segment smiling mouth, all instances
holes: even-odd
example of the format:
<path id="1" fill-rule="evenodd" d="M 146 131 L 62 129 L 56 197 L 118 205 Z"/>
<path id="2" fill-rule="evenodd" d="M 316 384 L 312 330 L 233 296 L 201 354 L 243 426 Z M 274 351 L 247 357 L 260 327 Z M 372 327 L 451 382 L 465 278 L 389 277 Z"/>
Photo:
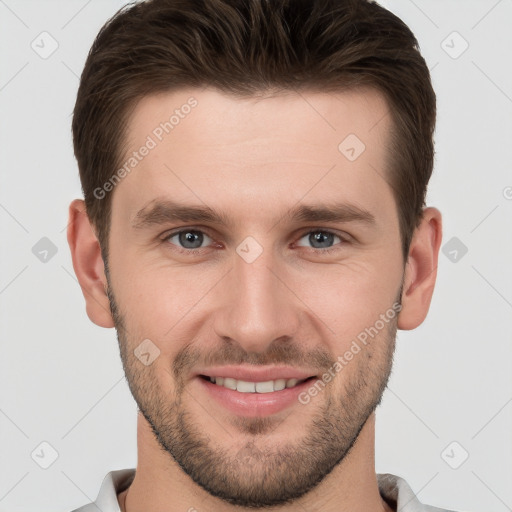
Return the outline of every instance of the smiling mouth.
<path id="1" fill-rule="evenodd" d="M 287 379 L 278 379 L 259 382 L 252 382 L 226 377 L 212 377 L 205 375 L 199 375 L 202 379 L 222 387 L 244 393 L 269 393 L 295 387 L 307 381 L 313 380 L 317 376 L 312 376 L 308 378 L 299 380 L 295 378 Z"/>

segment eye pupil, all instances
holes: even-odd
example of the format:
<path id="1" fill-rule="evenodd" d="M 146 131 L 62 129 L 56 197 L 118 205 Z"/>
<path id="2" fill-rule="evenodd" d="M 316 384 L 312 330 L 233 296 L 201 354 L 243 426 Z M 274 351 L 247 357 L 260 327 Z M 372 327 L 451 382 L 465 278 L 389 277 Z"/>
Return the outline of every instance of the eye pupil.
<path id="1" fill-rule="evenodd" d="M 332 242 L 333 234 L 329 233 L 321 232 L 317 232 L 310 234 L 310 241 L 314 247 L 316 243 L 320 243 L 320 244 L 328 242 Z M 318 248 L 320 247 L 316 247 L 314 248 Z"/>
<path id="2" fill-rule="evenodd" d="M 194 231 L 186 231 L 179 234 L 179 239 L 180 243 L 186 248 L 194 249 L 199 248 L 202 244 L 203 240 L 203 236 L 200 232 Z M 191 243 L 194 245 L 192 247 L 188 246 L 187 243 Z"/>

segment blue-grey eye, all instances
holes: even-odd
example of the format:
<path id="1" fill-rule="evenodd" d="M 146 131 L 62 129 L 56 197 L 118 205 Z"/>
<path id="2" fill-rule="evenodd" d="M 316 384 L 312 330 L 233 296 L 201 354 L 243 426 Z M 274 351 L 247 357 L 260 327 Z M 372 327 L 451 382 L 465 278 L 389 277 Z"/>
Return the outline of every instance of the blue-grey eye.
<path id="1" fill-rule="evenodd" d="M 167 239 L 168 241 L 185 249 L 196 249 L 200 248 L 205 240 L 205 238 L 211 241 L 210 237 L 202 232 L 197 230 L 184 230 L 171 235 Z M 176 238 L 177 236 L 178 242 L 176 243 L 171 240 Z"/>
<path id="2" fill-rule="evenodd" d="M 343 240 L 337 235 L 328 231 L 319 230 L 317 231 L 312 231 L 303 236 L 301 239 L 307 238 L 307 241 L 312 245 L 314 249 L 327 249 L 332 247 L 334 239 L 338 238 L 339 242 Z M 298 245 L 302 245 L 299 241 Z"/>

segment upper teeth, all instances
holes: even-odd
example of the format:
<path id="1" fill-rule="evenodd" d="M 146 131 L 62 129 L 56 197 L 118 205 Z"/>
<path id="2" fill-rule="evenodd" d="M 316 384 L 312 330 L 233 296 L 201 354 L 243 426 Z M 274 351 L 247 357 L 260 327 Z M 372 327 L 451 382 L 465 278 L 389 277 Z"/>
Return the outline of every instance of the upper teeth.
<path id="1" fill-rule="evenodd" d="M 211 382 L 239 392 L 250 393 L 267 393 L 282 390 L 285 388 L 290 388 L 303 381 L 294 378 L 286 380 L 287 379 L 280 379 L 261 382 L 249 382 L 232 378 L 218 377 L 209 377 Z"/>

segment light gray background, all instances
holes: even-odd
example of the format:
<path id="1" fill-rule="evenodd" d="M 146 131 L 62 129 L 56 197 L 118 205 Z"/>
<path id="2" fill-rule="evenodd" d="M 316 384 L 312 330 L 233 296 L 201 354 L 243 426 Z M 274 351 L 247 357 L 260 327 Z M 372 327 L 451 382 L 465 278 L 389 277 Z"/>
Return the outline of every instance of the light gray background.
<path id="1" fill-rule="evenodd" d="M 0 511 L 68 511 L 94 499 L 106 472 L 136 465 L 136 407 L 123 376 L 114 329 L 106 330 L 91 324 L 85 313 L 83 297 L 74 275 L 66 239 L 67 209 L 70 200 L 81 195 L 77 168 L 72 151 L 70 124 L 78 81 L 89 47 L 102 24 L 125 2 L 109 0 L 26 1 L 0 0 L 0 131 L 2 182 L 0 190 L 1 255 L 0 298 L 1 353 L 0 362 Z M 487 512 L 512 511 L 512 355 L 511 332 L 512 294 L 512 87 L 510 61 L 512 46 L 512 0 L 390 0 L 381 3 L 401 17 L 416 35 L 431 71 L 438 98 L 435 168 L 427 203 L 440 209 L 444 217 L 443 246 L 455 236 L 469 251 L 455 262 L 440 254 L 438 282 L 427 321 L 413 332 L 399 331 L 395 369 L 377 416 L 376 458 L 378 472 L 391 472 L 405 477 L 422 502 L 457 510 Z M 42 237 L 50 238 L 58 252 L 44 264 L 31 251 Z M 49 51 L 51 40 L 40 41 L 45 30 L 59 43 L 56 52 L 44 59 L 31 48 L 32 41 Z M 48 442 L 59 455 L 47 470 L 39 466 L 52 462 L 52 449 L 40 443 Z M 467 450 L 469 457 L 458 469 L 451 468 L 460 464 Z M 460 56 L 464 40 L 470 45 Z"/>

